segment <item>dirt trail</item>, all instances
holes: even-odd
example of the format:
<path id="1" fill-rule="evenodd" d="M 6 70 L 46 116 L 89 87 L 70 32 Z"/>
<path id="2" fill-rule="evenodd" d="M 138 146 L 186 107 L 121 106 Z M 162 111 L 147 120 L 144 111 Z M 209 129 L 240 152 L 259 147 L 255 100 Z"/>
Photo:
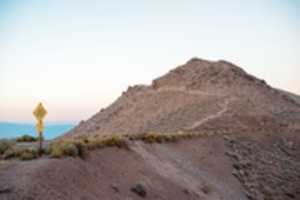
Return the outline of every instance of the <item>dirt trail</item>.
<path id="1" fill-rule="evenodd" d="M 199 90 L 191 90 L 187 89 L 184 87 L 164 87 L 157 89 L 155 92 L 161 93 L 166 92 L 180 92 L 185 93 L 191 95 L 199 95 L 204 96 L 202 95 L 211 96 L 222 96 L 222 94 L 218 93 L 214 93 L 206 92 Z"/>
<path id="2" fill-rule="evenodd" d="M 228 108 L 229 100 L 226 100 L 221 110 L 214 114 L 208 116 L 198 121 L 194 122 L 191 126 L 186 128 L 186 130 L 192 130 L 200 126 L 210 120 L 220 117 L 226 112 L 227 112 Z"/>
<path id="3" fill-rule="evenodd" d="M 221 97 L 225 95 L 224 94 L 216 93 L 205 92 L 200 90 L 189 90 L 184 87 L 162 87 L 155 91 L 159 93 L 168 92 L 181 92 L 190 95 L 210 96 L 217 96 Z M 219 111 L 216 113 L 208 116 L 200 120 L 195 122 L 190 126 L 184 129 L 187 130 L 192 130 L 200 126 L 210 120 L 221 117 L 228 109 L 228 104 L 232 101 L 234 100 L 230 99 L 228 100 L 226 100 L 220 111 Z M 153 93 L 155 93 L 154 91 Z"/>

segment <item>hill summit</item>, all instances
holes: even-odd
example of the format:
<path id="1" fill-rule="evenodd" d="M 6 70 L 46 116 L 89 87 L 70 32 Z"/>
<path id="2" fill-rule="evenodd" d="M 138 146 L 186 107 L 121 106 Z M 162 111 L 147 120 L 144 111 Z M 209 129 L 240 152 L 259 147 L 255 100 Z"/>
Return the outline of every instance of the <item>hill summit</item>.
<path id="1" fill-rule="evenodd" d="M 192 58 L 183 65 L 177 67 L 166 74 L 154 80 L 151 85 L 138 85 L 131 87 L 118 98 L 113 104 L 97 113 L 88 120 L 82 122 L 72 130 L 65 135 L 68 137 L 76 137 L 81 135 L 126 134 L 153 132 L 165 133 L 185 131 L 183 132 L 204 131 L 221 132 L 244 131 L 248 132 L 261 130 L 266 131 L 279 131 L 287 126 L 293 126 L 285 123 L 281 116 L 295 113 L 299 108 L 299 104 L 291 98 L 285 93 L 271 87 L 263 80 L 257 78 L 249 74 L 241 68 L 229 62 L 221 60 L 215 62 L 196 58 Z"/>

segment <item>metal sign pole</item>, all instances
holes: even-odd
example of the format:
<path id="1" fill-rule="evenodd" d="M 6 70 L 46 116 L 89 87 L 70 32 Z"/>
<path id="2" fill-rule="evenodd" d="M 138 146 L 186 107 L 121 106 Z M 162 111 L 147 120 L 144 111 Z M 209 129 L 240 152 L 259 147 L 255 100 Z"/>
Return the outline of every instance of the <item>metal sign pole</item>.
<path id="1" fill-rule="evenodd" d="M 43 155 L 42 154 L 42 132 L 39 132 L 39 156 Z"/>

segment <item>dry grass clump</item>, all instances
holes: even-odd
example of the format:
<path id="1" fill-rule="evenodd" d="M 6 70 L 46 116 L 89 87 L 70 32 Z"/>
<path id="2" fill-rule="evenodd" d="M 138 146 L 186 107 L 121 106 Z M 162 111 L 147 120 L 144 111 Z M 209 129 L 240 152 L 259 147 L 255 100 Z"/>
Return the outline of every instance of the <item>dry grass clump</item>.
<path id="1" fill-rule="evenodd" d="M 9 159 L 15 157 L 15 152 L 13 148 L 15 142 L 11 140 L 0 140 L 0 159 Z"/>
<path id="2" fill-rule="evenodd" d="M 88 150 L 98 149 L 108 147 L 115 147 L 127 149 L 128 147 L 126 142 L 126 138 L 123 136 L 116 135 L 112 135 L 110 136 L 93 137 L 87 138 L 79 138 L 79 142 L 80 141 L 86 146 Z"/>
<path id="3" fill-rule="evenodd" d="M 208 134 L 195 132 L 196 133 L 188 132 L 186 133 L 182 132 L 179 132 L 175 133 L 149 133 L 145 134 L 135 135 L 132 137 L 132 140 L 141 140 L 147 143 L 163 143 L 172 142 L 176 142 L 183 139 L 191 139 L 193 138 L 207 136 L 207 135 Z M 131 137 L 130 135 L 129 138 Z"/>
<path id="4" fill-rule="evenodd" d="M 11 148 L 9 148 L 3 153 L 2 158 L 5 159 L 10 159 L 14 157 L 15 157 L 15 151 Z"/>
<path id="5" fill-rule="evenodd" d="M 82 158 L 85 158 L 87 151 L 87 147 L 84 142 L 80 141 L 75 141 L 74 144 L 76 146 L 78 154 L 77 155 Z"/>
<path id="6" fill-rule="evenodd" d="M 103 145 L 103 147 L 116 147 L 121 148 L 128 149 L 128 146 L 126 142 L 124 137 L 120 136 L 118 136 L 114 135 L 110 137 L 106 137 L 101 140 L 100 138 L 100 143 L 104 144 Z"/>
<path id="7" fill-rule="evenodd" d="M 12 145 L 11 142 L 10 142 L 6 140 L 0 140 L 0 155 L 3 154 L 4 154 L 4 152 L 8 150 Z"/>
<path id="8" fill-rule="evenodd" d="M 181 139 L 191 139 L 197 136 L 195 133 L 179 133 L 179 136 L 177 136 Z"/>
<path id="9" fill-rule="evenodd" d="M 25 148 L 27 149 L 22 148 L 18 148 L 14 146 L 11 146 L 3 153 L 2 158 L 4 159 L 8 159 L 19 158 L 21 160 L 30 160 L 34 159 L 38 157 L 38 150 L 34 148 Z"/>
<path id="10" fill-rule="evenodd" d="M 34 159 L 38 157 L 38 150 L 33 148 L 29 148 L 27 149 L 23 149 L 16 152 L 16 157 L 17 157 L 21 160 L 30 160 Z"/>
<path id="11" fill-rule="evenodd" d="M 185 139 L 191 139 L 197 137 L 205 136 L 205 134 L 201 133 L 183 132 L 177 132 L 175 133 L 153 133 L 135 134 L 127 134 L 123 135 L 124 137 L 130 139 L 128 140 L 134 141 L 138 140 L 143 141 L 147 143 L 158 143 L 173 142 L 177 142 L 178 140 Z"/>
<path id="12" fill-rule="evenodd" d="M 108 147 L 115 147 L 129 150 L 128 140 L 135 141 L 142 141 L 146 143 L 165 143 L 176 142 L 183 139 L 189 139 L 206 135 L 201 133 L 190 133 L 178 132 L 176 133 L 155 133 L 133 134 L 118 135 L 88 136 L 82 136 L 77 138 L 69 139 L 62 139 L 53 141 L 49 146 L 49 148 L 46 153 L 52 158 L 59 158 L 67 156 L 85 158 L 87 150 L 91 150 L 100 149 Z M 28 160 L 33 159 L 38 157 L 38 153 L 37 149 L 18 149 L 17 146 L 6 141 L 0 140 L 0 158 L 8 159 L 13 158 L 18 158 L 22 160 Z M 32 141 L 26 137 L 28 136 L 23 136 L 17 141 Z"/>
<path id="13" fill-rule="evenodd" d="M 49 151 L 50 157 L 55 158 L 60 158 L 64 156 L 70 156 L 75 157 L 79 155 L 79 149 L 76 144 L 78 144 L 74 142 L 76 141 L 68 140 L 58 140 L 60 141 L 56 141 L 50 144 Z M 80 150 L 82 150 L 81 148 Z"/>
<path id="14" fill-rule="evenodd" d="M 180 136 L 176 134 L 160 134 L 152 133 L 148 133 L 143 135 L 142 140 L 147 143 L 156 143 L 173 142 L 177 142 Z"/>
<path id="15" fill-rule="evenodd" d="M 137 140 L 143 140 L 143 138 L 145 134 L 124 134 L 126 135 L 122 135 L 126 138 L 127 138 L 132 141 Z"/>
<path id="16" fill-rule="evenodd" d="M 50 144 L 49 153 L 51 158 L 60 158 L 66 156 L 70 156 L 74 157 L 78 156 L 84 158 L 86 154 L 86 151 L 89 150 L 99 149 L 107 147 L 116 147 L 121 148 L 128 149 L 128 146 L 126 142 L 124 137 L 118 136 L 113 136 L 115 135 L 108 137 L 95 137 L 85 138 L 87 137 L 70 140 L 62 140 L 56 141 Z"/>

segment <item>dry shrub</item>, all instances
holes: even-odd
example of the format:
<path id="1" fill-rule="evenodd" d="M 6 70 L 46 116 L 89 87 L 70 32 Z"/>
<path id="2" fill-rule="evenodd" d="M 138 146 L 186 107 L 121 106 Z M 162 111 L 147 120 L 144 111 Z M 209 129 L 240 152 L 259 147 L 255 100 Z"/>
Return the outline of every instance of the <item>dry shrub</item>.
<path id="1" fill-rule="evenodd" d="M 143 140 L 143 138 L 145 134 L 124 134 L 123 137 L 128 139 L 132 141 L 137 140 Z"/>
<path id="2" fill-rule="evenodd" d="M 76 145 L 75 145 L 74 141 L 68 140 L 59 140 L 61 141 L 56 141 L 50 144 L 50 150 L 49 148 L 50 153 L 50 157 L 55 158 L 60 158 L 64 156 L 72 156 L 74 157 L 79 155 L 79 152 Z"/>
<path id="3" fill-rule="evenodd" d="M 23 135 L 17 138 L 16 141 L 19 142 L 35 142 L 39 139 L 37 138 L 26 134 L 24 135 Z"/>
<path id="4" fill-rule="evenodd" d="M 38 157 L 38 150 L 36 149 L 31 148 L 27 149 L 23 149 L 19 150 L 16 152 L 16 156 L 20 158 L 22 160 L 30 160 L 34 159 Z"/>
<path id="5" fill-rule="evenodd" d="M 77 155 L 82 158 L 85 158 L 87 153 L 87 144 L 81 141 L 75 141 L 74 144 L 76 147 L 78 151 L 78 154 Z"/>
<path id="6" fill-rule="evenodd" d="M 126 139 L 120 136 L 113 135 L 113 136 L 105 138 L 102 141 L 102 143 L 104 147 L 116 147 L 121 148 L 128 149 L 128 146 L 125 140 Z"/>
<path id="7" fill-rule="evenodd" d="M 74 157 L 79 156 L 83 158 L 85 157 L 87 150 L 92 150 L 99 149 L 107 147 L 116 147 L 130 150 L 128 144 L 126 140 L 136 141 L 137 140 L 143 141 L 147 143 L 159 143 L 176 142 L 182 139 L 189 139 L 202 136 L 204 135 L 200 133 L 188 133 L 178 132 L 173 134 L 165 133 L 157 133 L 135 134 L 113 135 L 91 136 L 81 136 L 76 139 L 68 140 L 60 140 L 53 142 L 50 146 L 49 151 L 50 157 L 55 158 L 60 158 L 64 156 L 72 156 Z"/>
<path id="8" fill-rule="evenodd" d="M 15 151 L 11 148 L 7 149 L 3 154 L 3 159 L 9 159 L 15 157 Z"/>
<path id="9" fill-rule="evenodd" d="M 84 143 L 82 140 L 79 140 L 85 144 L 87 149 L 89 150 L 100 149 L 106 147 L 112 147 L 127 148 L 127 144 L 124 137 L 115 135 L 111 135 L 113 136 L 106 136 L 90 138 L 89 138 L 87 143 L 86 140 L 87 142 L 86 138 Z"/>
<path id="10" fill-rule="evenodd" d="M 174 142 L 178 141 L 179 137 L 179 135 L 175 134 L 162 134 L 150 133 L 146 133 L 148 134 L 144 134 L 142 138 L 143 141 L 149 143 L 159 143 L 170 142 Z"/>
<path id="11" fill-rule="evenodd" d="M 144 142 L 150 143 L 154 143 L 159 142 L 159 143 L 161 142 L 160 139 L 159 139 L 157 134 L 153 133 L 148 133 L 144 135 L 142 139 Z"/>
<path id="12" fill-rule="evenodd" d="M 88 150 L 92 150 L 99 149 L 105 146 L 103 144 L 102 142 L 103 141 L 98 138 L 92 138 L 94 139 L 90 139 L 88 143 L 86 143 L 86 147 Z"/>
<path id="13" fill-rule="evenodd" d="M 190 139 L 195 137 L 196 136 L 198 135 L 191 133 L 182 133 L 184 134 L 180 134 L 180 137 L 183 139 Z"/>
<path id="14" fill-rule="evenodd" d="M 6 151 L 11 147 L 11 143 L 9 141 L 3 140 L 1 141 L 0 142 L 0 155 L 4 153 Z"/>
<path id="15" fill-rule="evenodd" d="M 38 150 L 34 148 L 29 148 L 23 149 L 25 148 L 19 148 L 15 146 L 11 145 L 13 146 L 9 146 L 9 148 L 3 153 L 2 158 L 5 159 L 19 158 L 21 160 L 29 160 L 34 159 L 38 157 Z"/>
<path id="16" fill-rule="evenodd" d="M 126 142 L 124 137 L 118 136 L 113 135 L 113 136 L 106 137 L 88 138 L 83 138 L 71 140 L 62 140 L 56 141 L 50 144 L 50 150 L 49 148 L 50 156 L 50 157 L 55 158 L 60 158 L 64 156 L 70 156 L 74 157 L 79 156 L 83 158 L 87 155 L 86 154 L 87 150 L 93 150 L 102 148 L 107 147 L 116 147 L 121 148 L 128 149 L 128 146 Z"/>

